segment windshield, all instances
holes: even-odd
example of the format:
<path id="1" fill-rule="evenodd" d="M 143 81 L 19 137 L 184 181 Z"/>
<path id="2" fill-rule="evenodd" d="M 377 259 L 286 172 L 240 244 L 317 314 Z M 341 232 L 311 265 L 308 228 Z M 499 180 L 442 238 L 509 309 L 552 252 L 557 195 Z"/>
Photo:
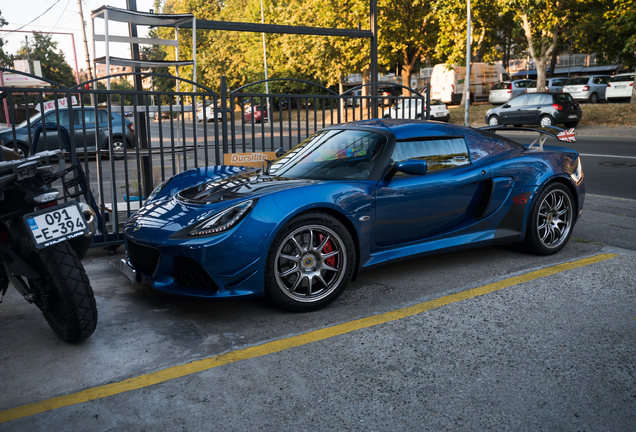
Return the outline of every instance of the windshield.
<path id="1" fill-rule="evenodd" d="M 352 179 L 361 180 L 367 180 L 380 157 L 387 141 L 386 137 L 377 133 L 353 130 L 324 130 L 316 133 L 309 137 L 279 159 L 273 162 L 268 172 L 271 175 L 295 179 L 336 180 Z"/>
<path id="2" fill-rule="evenodd" d="M 579 78 L 574 78 L 569 80 L 568 85 L 584 85 L 588 83 L 589 79 L 589 77 L 583 77 Z"/>

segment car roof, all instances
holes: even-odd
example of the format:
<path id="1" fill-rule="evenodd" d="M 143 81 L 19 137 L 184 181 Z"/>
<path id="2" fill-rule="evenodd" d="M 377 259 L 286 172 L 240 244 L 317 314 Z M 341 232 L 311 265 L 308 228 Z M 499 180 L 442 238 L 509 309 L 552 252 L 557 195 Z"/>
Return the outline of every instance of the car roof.
<path id="1" fill-rule="evenodd" d="M 464 135 L 464 128 L 457 125 L 430 121 L 403 119 L 371 119 L 335 126 L 333 128 L 347 128 L 348 126 L 359 127 L 372 128 L 390 132 L 394 134 L 397 140 L 401 140 L 418 137 L 441 136 L 453 136 L 455 137 Z"/>

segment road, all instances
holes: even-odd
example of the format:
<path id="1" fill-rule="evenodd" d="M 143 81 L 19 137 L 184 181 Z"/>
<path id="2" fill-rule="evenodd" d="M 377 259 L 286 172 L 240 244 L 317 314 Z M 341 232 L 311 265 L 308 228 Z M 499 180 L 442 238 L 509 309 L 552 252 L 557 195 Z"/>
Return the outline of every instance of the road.
<path id="1" fill-rule="evenodd" d="M 196 430 L 359 430 L 363 431 L 430 430 L 633 430 L 636 423 L 636 319 L 636 281 L 632 270 L 636 265 L 636 200 L 594 194 L 593 156 L 583 162 L 589 191 L 581 220 L 575 226 L 572 240 L 557 256 L 531 256 L 511 246 L 488 247 L 409 260 L 363 272 L 334 305 L 310 314 L 282 312 L 265 299 L 214 302 L 164 295 L 145 286 L 130 285 L 118 270 L 117 262 L 122 255 L 112 257 L 95 248 L 84 262 L 97 298 L 100 322 L 94 335 L 82 345 L 63 344 L 55 337 L 36 308 L 21 299 L 16 290 L 9 289 L 0 310 L 3 332 L 0 341 L 0 383 L 0 431 Z M 632 155 L 629 140 L 603 140 L 606 150 Z M 581 150 L 595 155 L 595 140 L 580 139 Z"/>
<path id="2" fill-rule="evenodd" d="M 591 194 L 632 199 L 636 199 L 636 137 L 609 137 L 577 136 L 576 143 L 563 143 L 563 146 L 570 147 L 580 152 L 585 178 L 586 192 Z M 512 133 L 504 135 L 523 143 L 530 143 L 536 135 L 528 134 Z M 547 141 L 546 144 L 556 145 L 561 143 Z"/>

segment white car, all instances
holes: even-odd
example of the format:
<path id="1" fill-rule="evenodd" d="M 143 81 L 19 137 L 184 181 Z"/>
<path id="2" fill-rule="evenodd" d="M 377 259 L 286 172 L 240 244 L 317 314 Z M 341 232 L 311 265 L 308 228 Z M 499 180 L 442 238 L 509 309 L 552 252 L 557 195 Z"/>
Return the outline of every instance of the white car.
<path id="1" fill-rule="evenodd" d="M 207 106 L 205 115 L 208 122 L 213 121 L 214 119 L 214 106 Z M 197 116 L 197 122 L 203 122 L 203 109 L 202 107 L 198 109 Z M 216 112 L 216 116 L 217 120 L 222 120 L 222 109 L 217 107 Z M 228 108 L 227 113 L 228 118 L 230 117 L 231 113 Z"/>
<path id="2" fill-rule="evenodd" d="M 426 106 L 425 108 L 426 100 L 424 99 L 418 98 L 416 99 L 406 99 L 400 101 L 392 107 L 384 110 L 383 117 L 385 118 L 404 119 L 426 119 Z M 434 120 L 447 122 L 450 118 L 450 114 L 445 104 L 439 100 L 433 99 L 431 101 L 431 108 L 430 119 Z"/>
<path id="3" fill-rule="evenodd" d="M 611 78 L 606 90 L 606 98 L 609 102 L 613 102 L 630 99 L 632 94 L 634 83 L 635 73 L 626 73 L 617 75 Z"/>

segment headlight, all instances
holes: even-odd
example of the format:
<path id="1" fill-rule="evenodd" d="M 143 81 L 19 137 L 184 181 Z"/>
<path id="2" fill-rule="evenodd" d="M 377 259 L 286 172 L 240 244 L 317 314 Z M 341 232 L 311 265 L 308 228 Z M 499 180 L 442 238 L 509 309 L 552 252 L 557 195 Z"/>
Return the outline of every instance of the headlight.
<path id="1" fill-rule="evenodd" d="M 256 204 L 257 200 L 251 200 L 238 204 L 212 216 L 195 227 L 189 234 L 192 236 L 200 236 L 220 233 L 229 229 L 239 223 Z"/>
<path id="2" fill-rule="evenodd" d="M 171 176 L 170 178 L 164 181 L 155 188 L 152 192 L 148 198 L 148 201 L 152 200 L 159 192 L 161 192 L 170 181 L 172 178 Z"/>

